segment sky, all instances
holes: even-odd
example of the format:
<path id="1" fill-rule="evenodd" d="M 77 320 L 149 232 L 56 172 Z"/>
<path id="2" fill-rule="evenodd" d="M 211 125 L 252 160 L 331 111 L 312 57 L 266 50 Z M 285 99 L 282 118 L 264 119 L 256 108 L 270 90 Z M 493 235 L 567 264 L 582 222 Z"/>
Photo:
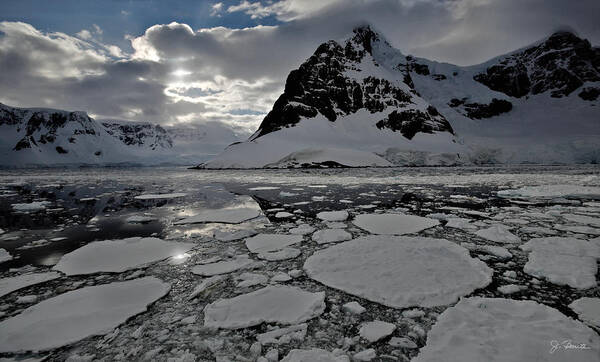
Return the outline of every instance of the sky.
<path id="1" fill-rule="evenodd" d="M 600 1 L 594 0 L 245 0 L 214 1 L 93 0 L 1 0 L 0 5 L 0 103 L 21 107 L 41 107 L 87 111 L 92 117 L 146 121 L 169 125 L 217 122 L 227 127 L 254 131 L 282 92 L 287 74 L 311 55 L 319 44 L 330 39 L 343 40 L 357 25 L 368 23 L 383 34 L 391 44 L 407 54 L 460 65 L 476 64 L 544 38 L 559 29 L 569 27 L 595 45 L 600 45 Z"/>

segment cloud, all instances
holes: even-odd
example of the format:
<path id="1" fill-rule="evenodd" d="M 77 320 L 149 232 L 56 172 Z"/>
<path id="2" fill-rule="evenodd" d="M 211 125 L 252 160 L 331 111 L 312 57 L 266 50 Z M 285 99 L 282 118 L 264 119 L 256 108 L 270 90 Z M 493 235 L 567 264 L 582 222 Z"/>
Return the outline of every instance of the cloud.
<path id="1" fill-rule="evenodd" d="M 91 26 L 71 36 L 63 33 L 45 33 L 28 24 L 17 22 L 0 22 L 0 102 L 18 106 L 43 106 L 86 111 L 104 117 L 152 121 L 166 124 L 220 122 L 224 125 L 254 130 L 282 91 L 287 74 L 311 55 L 319 44 L 330 39 L 344 39 L 355 25 L 368 22 L 383 33 L 391 43 L 405 53 L 460 64 L 473 64 L 528 44 L 547 35 L 559 26 L 569 24 L 595 44 L 599 44 L 600 32 L 595 17 L 600 11 L 600 2 L 587 0 L 568 2 L 557 0 L 447 0 L 285 0 L 269 2 L 240 1 L 226 8 L 223 2 L 214 3 L 209 10 L 212 16 L 243 16 L 260 20 L 270 16 L 280 20 L 277 25 L 261 25 L 240 29 L 218 27 L 195 29 L 183 23 L 158 24 L 147 28 L 143 33 L 128 37 L 132 48 L 130 54 L 119 47 L 101 42 L 102 28 Z"/>

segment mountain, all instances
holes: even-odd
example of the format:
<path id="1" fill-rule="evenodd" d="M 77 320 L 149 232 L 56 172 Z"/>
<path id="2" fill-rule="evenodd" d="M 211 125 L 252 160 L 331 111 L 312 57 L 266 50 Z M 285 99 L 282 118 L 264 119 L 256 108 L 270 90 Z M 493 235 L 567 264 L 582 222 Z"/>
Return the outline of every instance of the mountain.
<path id="1" fill-rule="evenodd" d="M 0 104 L 0 165 L 6 167 L 48 166 L 61 165 L 143 165 L 176 164 L 190 165 L 197 161 L 198 157 L 206 159 L 216 154 L 228 144 L 239 140 L 243 133 L 236 133 L 231 129 L 223 125 L 210 123 L 196 126 L 170 127 L 165 128 L 148 122 L 137 122 L 118 120 L 95 120 L 84 113 L 42 108 L 17 108 Z"/>
<path id="2" fill-rule="evenodd" d="M 247 141 L 229 146 L 223 153 L 200 166 L 207 168 L 225 168 L 399 165 L 436 165 L 486 163 L 567 163 L 600 161 L 600 125 L 597 108 L 600 91 L 600 50 L 571 32 L 558 32 L 534 44 L 475 66 L 463 67 L 404 55 L 369 26 L 355 28 L 347 40 L 324 42 L 298 69 L 291 71 L 287 78 L 284 91 L 257 130 Z"/>

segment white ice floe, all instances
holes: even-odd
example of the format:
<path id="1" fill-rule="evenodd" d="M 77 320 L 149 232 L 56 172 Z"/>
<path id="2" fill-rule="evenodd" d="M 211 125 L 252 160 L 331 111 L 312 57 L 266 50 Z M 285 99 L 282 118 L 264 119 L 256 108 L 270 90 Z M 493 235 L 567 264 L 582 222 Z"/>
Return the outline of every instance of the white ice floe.
<path id="1" fill-rule="evenodd" d="M 216 275 L 211 277 L 210 277 L 203 280 L 196 286 L 192 292 L 189 297 L 189 299 L 193 299 L 200 295 L 213 286 L 227 279 L 227 276 L 220 275 Z"/>
<path id="2" fill-rule="evenodd" d="M 277 273 L 271 277 L 270 281 L 272 282 L 279 283 L 290 281 L 292 278 L 288 273 L 283 272 L 279 272 Z"/>
<path id="3" fill-rule="evenodd" d="M 262 274 L 254 273 L 250 273 L 246 272 L 239 275 L 236 279 L 237 283 L 236 286 L 240 288 L 244 288 L 251 287 L 256 285 L 267 284 L 268 280 L 267 276 Z"/>
<path id="4" fill-rule="evenodd" d="M 175 193 L 165 194 L 144 194 L 134 197 L 134 199 L 139 200 L 157 200 L 176 199 L 182 197 L 186 197 L 184 196 L 188 195 L 180 192 L 173 192 Z"/>
<path id="5" fill-rule="evenodd" d="M 413 341 L 407 338 L 401 337 L 392 337 L 388 343 L 390 346 L 398 348 L 398 347 L 402 348 L 413 349 L 418 348 L 418 345 Z"/>
<path id="6" fill-rule="evenodd" d="M 174 222 L 174 225 L 180 225 L 200 223 L 208 223 L 212 222 L 219 223 L 226 223 L 237 224 L 258 217 L 260 214 L 260 210 L 252 207 L 241 207 L 237 208 L 228 208 L 209 210 L 202 210 L 199 214 Z"/>
<path id="7" fill-rule="evenodd" d="M 570 304 L 569 303 L 569 307 L 578 314 L 579 319 L 590 325 L 600 328 L 600 298 L 581 297 Z"/>
<path id="8" fill-rule="evenodd" d="M 231 259 L 209 264 L 197 265 L 192 268 L 192 273 L 203 276 L 211 276 L 230 273 L 242 269 L 252 269 L 257 267 L 261 265 L 260 264 L 251 259 L 246 255 L 241 255 Z"/>
<path id="9" fill-rule="evenodd" d="M 294 216 L 293 214 L 288 212 L 282 211 L 275 213 L 275 218 L 289 218 Z"/>
<path id="10" fill-rule="evenodd" d="M 217 230 L 213 231 L 213 237 L 220 241 L 233 241 L 241 239 L 255 235 L 259 232 L 253 229 L 238 229 L 240 230 L 227 231 L 229 230 L 222 231 L 224 230 Z"/>
<path id="11" fill-rule="evenodd" d="M 262 233 L 246 239 L 245 242 L 246 246 L 251 253 L 262 253 L 280 250 L 289 246 L 300 243 L 303 239 L 302 235 L 269 234 L 268 234 Z"/>
<path id="12" fill-rule="evenodd" d="M 325 221 L 345 221 L 348 217 L 349 216 L 347 211 L 343 210 L 339 211 L 326 211 L 320 212 L 315 216 L 319 219 Z"/>
<path id="13" fill-rule="evenodd" d="M 400 235 L 416 233 L 435 226 L 439 224 L 439 220 L 405 214 L 362 214 L 357 216 L 353 221 L 354 224 L 362 229 L 374 234 L 395 235 Z"/>
<path id="14" fill-rule="evenodd" d="M 487 245 L 479 245 L 471 243 L 464 242 L 460 245 L 470 250 L 478 251 L 493 255 L 501 259 L 509 259 L 513 257 L 512 253 L 511 253 L 505 248 L 497 246 Z"/>
<path id="15" fill-rule="evenodd" d="M 343 354 L 335 354 L 322 349 L 313 348 L 313 349 L 304 350 L 300 349 L 292 349 L 280 362 L 350 362 L 349 357 Z"/>
<path id="16" fill-rule="evenodd" d="M 367 322 L 362 324 L 359 330 L 359 333 L 361 337 L 371 343 L 375 342 L 392 334 L 396 328 L 394 324 L 378 320 Z"/>
<path id="17" fill-rule="evenodd" d="M 544 185 L 540 186 L 528 186 L 518 189 L 504 190 L 498 191 L 497 195 L 501 197 L 526 198 L 555 198 L 559 197 L 582 198 L 600 198 L 600 187 L 573 185 Z"/>
<path id="18" fill-rule="evenodd" d="M 288 343 L 293 340 L 300 341 L 304 340 L 307 332 L 307 323 L 303 323 L 287 327 L 277 328 L 264 333 L 258 334 L 256 337 L 259 342 L 264 345 L 267 344 L 277 344 Z"/>
<path id="19" fill-rule="evenodd" d="M 222 299 L 207 305 L 204 309 L 204 326 L 232 329 L 244 328 L 265 323 L 296 324 L 309 320 L 321 314 L 325 308 L 325 292 L 311 293 L 294 287 L 280 286 L 268 286 L 256 291 L 229 299 Z"/>
<path id="20" fill-rule="evenodd" d="M 8 294 L 20 289 L 33 285 L 41 283 L 59 278 L 61 274 L 57 272 L 47 272 L 43 273 L 24 274 L 16 276 L 0 279 L 0 297 Z"/>
<path id="21" fill-rule="evenodd" d="M 316 252 L 305 261 L 304 268 L 308 276 L 326 285 L 366 299 L 392 307 L 403 308 L 413 306 L 422 306 L 426 307 L 451 304 L 460 297 L 489 284 L 493 271 L 480 260 L 470 257 L 468 250 L 448 240 L 416 237 L 368 236 L 345 242 Z"/>
<path id="22" fill-rule="evenodd" d="M 146 310 L 147 306 L 167 294 L 171 286 L 154 277 L 146 277 L 139 279 L 87 287 L 62 294 L 43 301 L 26 309 L 16 316 L 0 322 L 0 353 L 11 352 L 48 350 L 70 344 L 90 336 L 106 334 L 129 318 Z"/>
<path id="23" fill-rule="evenodd" d="M 503 294 L 511 294 L 516 293 L 522 290 L 526 289 L 526 287 L 522 285 L 510 284 L 506 285 L 504 285 L 497 288 L 498 291 Z"/>
<path id="24" fill-rule="evenodd" d="M 567 220 L 573 222 L 584 224 L 595 227 L 600 227 L 600 218 L 587 216 L 586 215 L 572 214 L 563 214 L 562 217 Z"/>
<path id="25" fill-rule="evenodd" d="M 63 256 L 53 268 L 68 275 L 90 274 L 100 272 L 120 272 L 141 267 L 146 264 L 183 254 L 195 247 L 194 243 L 184 243 L 167 241 L 152 237 L 133 237 L 119 240 L 108 240 L 92 242 Z"/>
<path id="26" fill-rule="evenodd" d="M 520 243 L 521 239 L 517 236 L 510 232 L 510 228 L 504 225 L 498 224 L 485 229 L 482 229 L 474 233 L 476 235 L 484 239 L 500 243 Z"/>
<path id="27" fill-rule="evenodd" d="M 549 235 L 555 235 L 559 233 L 555 230 L 545 227 L 540 227 L 532 226 L 530 227 L 524 227 L 520 228 L 520 231 L 528 234 Z"/>
<path id="28" fill-rule="evenodd" d="M 2 248 L 0 248 L 0 263 L 2 263 L 13 259 L 13 256 L 6 250 Z"/>
<path id="29" fill-rule="evenodd" d="M 166 193 L 164 194 L 145 194 L 139 195 L 134 197 L 134 199 L 141 200 L 161 200 L 179 198 L 184 197 L 188 194 L 182 193 Z"/>
<path id="30" fill-rule="evenodd" d="M 299 256 L 301 253 L 300 249 L 286 247 L 280 250 L 274 251 L 270 251 L 256 254 L 258 258 L 269 261 L 279 261 L 293 259 Z"/>
<path id="31" fill-rule="evenodd" d="M 51 204 L 50 202 L 46 201 L 35 201 L 37 202 L 25 203 L 20 203 L 12 204 L 11 206 L 15 211 L 26 212 L 33 212 L 38 211 L 45 210 L 47 206 Z"/>
<path id="32" fill-rule="evenodd" d="M 126 222 L 131 223 L 146 223 L 157 220 L 159 219 L 155 216 L 151 214 L 144 214 L 142 215 L 133 215 L 126 218 Z"/>
<path id="33" fill-rule="evenodd" d="M 584 240 L 571 237 L 548 237 L 532 239 L 520 247 L 526 251 L 530 251 L 528 260 L 524 267 L 526 273 L 540 278 L 544 278 L 555 284 L 568 285 L 574 288 L 585 289 L 596 286 L 597 260 L 600 256 L 600 245 Z"/>
<path id="34" fill-rule="evenodd" d="M 295 228 L 290 229 L 289 232 L 290 234 L 299 235 L 306 235 L 311 233 L 315 231 L 315 228 L 307 224 L 303 224 L 299 225 Z"/>
<path id="35" fill-rule="evenodd" d="M 370 361 L 377 357 L 377 355 L 375 349 L 371 348 L 364 350 L 357 353 L 353 355 L 353 360 L 356 361 Z"/>
<path id="36" fill-rule="evenodd" d="M 600 337 L 587 326 L 564 315 L 557 310 L 533 301 L 520 301 L 507 299 L 474 297 L 463 299 L 456 305 L 445 310 L 438 318 L 437 322 L 427 335 L 427 343 L 412 362 L 483 361 L 511 362 L 515 361 L 582 362 L 600 362 Z M 578 346 L 584 345 L 589 349 L 568 349 L 566 341 Z"/>
<path id="37" fill-rule="evenodd" d="M 312 235 L 312 240 L 319 244 L 322 244 L 338 242 L 349 240 L 352 238 L 352 235 L 348 232 L 342 229 L 324 229 L 316 232 Z"/>
<path id="38" fill-rule="evenodd" d="M 556 224 L 555 223 L 554 228 L 558 230 L 571 232 L 580 234 L 595 235 L 600 235 L 600 228 L 596 228 L 587 226 L 576 226 L 568 225 Z"/>
<path id="39" fill-rule="evenodd" d="M 342 310 L 347 313 L 354 314 L 361 314 L 365 312 L 367 308 L 365 308 L 357 302 L 355 301 L 346 303 L 342 306 Z"/>
<path id="40" fill-rule="evenodd" d="M 475 230 L 479 228 L 476 225 L 472 224 L 470 219 L 454 217 L 446 219 L 448 220 L 448 221 L 446 225 L 445 224 L 446 227 L 455 228 L 463 230 Z"/>

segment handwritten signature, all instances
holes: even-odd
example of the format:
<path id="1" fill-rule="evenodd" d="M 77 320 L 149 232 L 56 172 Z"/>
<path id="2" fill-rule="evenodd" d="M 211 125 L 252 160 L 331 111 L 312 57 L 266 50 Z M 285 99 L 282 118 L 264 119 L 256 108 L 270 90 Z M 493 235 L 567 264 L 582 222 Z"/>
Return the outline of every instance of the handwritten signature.
<path id="1" fill-rule="evenodd" d="M 554 353 L 558 350 L 564 349 L 565 351 L 568 350 L 587 350 L 591 349 L 591 347 L 586 345 L 585 343 L 575 344 L 570 340 L 565 340 L 561 342 L 560 342 L 556 340 L 552 340 L 550 343 L 551 347 L 549 352 L 552 354 Z"/>

